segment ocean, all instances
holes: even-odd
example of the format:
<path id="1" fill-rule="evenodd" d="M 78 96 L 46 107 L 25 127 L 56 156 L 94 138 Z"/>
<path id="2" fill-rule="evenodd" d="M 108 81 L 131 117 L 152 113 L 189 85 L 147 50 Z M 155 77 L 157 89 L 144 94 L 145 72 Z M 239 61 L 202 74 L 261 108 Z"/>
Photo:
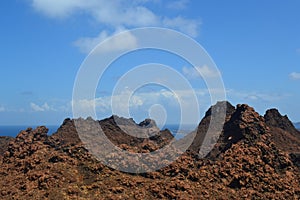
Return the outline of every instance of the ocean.
<path id="1" fill-rule="evenodd" d="M 0 126 L 0 136 L 7 136 L 16 137 L 20 131 L 25 130 L 30 127 L 34 129 L 35 128 L 38 126 L 19 125 L 17 126 Z M 45 127 L 49 128 L 48 135 L 50 135 L 56 132 L 56 130 L 60 127 L 57 125 L 50 125 Z"/>
<path id="2" fill-rule="evenodd" d="M 162 129 L 162 130 L 166 129 L 170 130 L 173 135 L 174 135 L 176 139 L 180 139 L 182 138 L 187 134 L 195 130 L 195 126 L 189 125 L 183 125 L 181 126 L 181 130 L 177 130 L 179 129 L 179 125 L 165 125 Z M 19 125 L 17 126 L 0 126 L 0 136 L 7 136 L 16 137 L 20 131 L 25 130 L 30 127 L 34 129 L 35 128 L 38 126 Z M 45 127 L 49 128 L 48 135 L 51 135 L 56 132 L 59 127 L 61 127 L 58 125 L 50 125 Z"/>
<path id="3" fill-rule="evenodd" d="M 198 125 L 181 125 L 181 127 L 178 126 L 180 125 L 172 124 L 170 125 L 165 125 L 162 129 L 162 130 L 166 129 L 170 130 L 170 131 L 174 136 L 176 139 L 180 139 L 182 138 L 193 131 L 196 130 L 196 129 Z M 180 127 L 180 131 L 179 129 Z"/>
<path id="4" fill-rule="evenodd" d="M 294 123 L 294 125 L 296 128 L 296 129 L 300 130 L 300 122 L 296 123 Z"/>

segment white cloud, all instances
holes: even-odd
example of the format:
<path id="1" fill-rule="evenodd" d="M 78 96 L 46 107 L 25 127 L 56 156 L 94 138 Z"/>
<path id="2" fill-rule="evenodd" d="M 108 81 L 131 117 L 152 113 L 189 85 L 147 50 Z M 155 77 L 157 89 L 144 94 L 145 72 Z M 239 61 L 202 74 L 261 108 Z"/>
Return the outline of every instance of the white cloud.
<path id="1" fill-rule="evenodd" d="M 218 77 L 219 76 L 219 72 L 211 68 L 206 65 L 205 65 L 201 67 L 183 67 L 182 70 L 183 73 L 187 78 L 192 79 L 203 78 L 201 77 L 210 78 Z"/>
<path id="2" fill-rule="evenodd" d="M 47 102 L 40 106 L 36 104 L 31 102 L 30 105 L 31 109 L 36 112 L 52 111 L 55 111 L 55 109 L 54 109 L 49 106 Z"/>
<path id="3" fill-rule="evenodd" d="M 300 80 L 300 73 L 296 72 L 294 72 L 290 74 L 289 77 L 294 80 Z"/>
<path id="4" fill-rule="evenodd" d="M 178 30 L 183 32 L 193 37 L 197 37 L 198 33 L 198 28 L 201 22 L 199 21 L 186 19 L 180 16 L 173 18 L 165 18 L 163 21 L 163 26 L 171 28 L 178 29 Z"/>
<path id="5" fill-rule="evenodd" d="M 77 107 L 78 105 L 78 110 L 82 110 L 82 112 L 83 112 L 92 108 L 95 106 L 96 110 L 100 112 L 108 112 L 112 110 L 112 104 L 114 105 L 114 109 L 119 113 L 114 113 L 121 115 L 127 111 L 128 107 L 131 108 L 136 108 L 141 106 L 145 106 L 149 104 L 154 102 L 158 102 L 162 99 L 165 98 L 167 99 L 174 98 L 174 96 L 171 92 L 167 91 L 164 90 L 155 92 L 139 93 L 135 93 L 135 94 L 131 96 L 131 91 L 127 90 L 119 94 L 117 94 L 113 96 L 106 96 L 93 99 L 89 100 L 85 99 L 79 100 L 75 102 Z M 125 99 L 127 99 L 130 97 L 130 101 L 126 103 Z"/>
<path id="6" fill-rule="evenodd" d="M 168 122 L 179 122 L 181 119 L 183 124 L 193 123 L 198 124 L 201 116 L 209 107 L 211 105 L 209 92 L 205 89 L 189 90 L 180 90 L 172 92 L 164 89 L 148 92 L 137 92 L 132 95 L 129 102 L 127 101 L 129 93 L 129 91 L 124 91 L 120 94 L 117 94 L 112 97 L 110 96 L 105 96 L 89 100 L 85 99 L 73 102 L 73 106 L 76 105 L 74 116 L 75 118 L 80 117 L 85 118 L 92 115 L 92 116 L 99 119 L 110 116 L 114 114 L 124 117 L 133 117 L 137 121 L 141 121 L 146 118 L 153 117 L 152 112 L 153 106 L 159 106 L 160 110 L 166 113 Z M 185 112 L 184 118 L 180 119 L 180 115 L 183 115 L 182 111 L 189 112 L 187 116 Z M 198 101 L 199 110 L 197 110 L 197 106 L 191 106 Z M 94 116 L 94 105 L 97 116 Z M 193 98 L 195 93 L 197 100 Z M 161 122 L 158 118 L 154 118 L 160 122 Z M 179 98 L 181 102 L 179 104 Z"/>
<path id="7" fill-rule="evenodd" d="M 0 112 L 4 112 L 6 110 L 5 107 L 1 106 L 0 107 Z"/>
<path id="8" fill-rule="evenodd" d="M 83 8 L 85 5 L 83 0 L 32 0 L 32 7 L 38 11 L 50 17 L 58 18 L 62 18 L 66 17 L 76 10 L 76 9 Z"/>
<path id="9" fill-rule="evenodd" d="M 238 91 L 231 89 L 226 91 L 228 92 L 227 93 L 228 97 L 236 99 L 238 99 L 239 102 L 244 102 L 242 101 L 247 100 L 259 102 L 272 102 L 279 101 L 289 96 L 290 95 L 285 94 L 273 93 L 264 93 L 257 91 L 251 91 L 253 92 L 245 91 Z"/>
<path id="10" fill-rule="evenodd" d="M 32 7 L 39 12 L 51 18 L 67 18 L 79 13 L 80 14 L 85 14 L 92 17 L 97 23 L 99 23 L 108 29 L 118 29 L 118 27 L 125 27 L 126 29 L 139 27 L 160 26 L 160 27 L 173 28 L 183 32 L 195 38 L 198 34 L 199 21 L 187 19 L 183 17 L 179 16 L 171 18 L 167 16 L 155 13 L 146 6 L 150 3 L 155 3 L 155 1 L 135 0 L 136 1 L 114 0 L 88 0 L 90 1 L 82 0 L 32 0 Z M 96 46 L 101 41 L 102 41 L 109 36 L 108 31 L 102 31 L 94 38 L 81 38 L 74 43 L 79 47 L 82 52 L 86 52 Z M 182 8 L 187 4 L 187 0 L 179 0 L 172 4 L 173 7 Z"/>
<path id="11" fill-rule="evenodd" d="M 103 24 L 117 26 L 123 25 L 126 26 L 149 26 L 157 24 L 158 20 L 157 16 L 153 12 L 147 8 L 142 5 L 146 2 L 138 1 L 131 1 L 131 2 L 123 0 L 91 0 L 87 1 L 85 0 L 32 0 L 32 4 L 33 8 L 49 17 L 56 18 L 66 18 L 79 11 L 90 15 L 97 21 Z"/>
<path id="12" fill-rule="evenodd" d="M 253 95 L 249 95 L 244 98 L 247 99 L 255 101 L 260 99 L 261 98 L 257 95 L 251 94 Z"/>
<path id="13" fill-rule="evenodd" d="M 171 1 L 167 6 L 167 8 L 177 10 L 182 10 L 187 8 L 187 4 L 191 1 L 187 0 L 179 0 L 175 1 Z"/>
<path id="14" fill-rule="evenodd" d="M 131 49 L 138 46 L 137 45 L 138 41 L 137 41 L 136 37 L 129 32 L 124 32 L 121 37 L 113 37 L 107 46 L 108 42 L 106 45 L 101 44 L 101 48 L 97 48 L 97 51 L 105 52 L 109 52 L 121 50 Z M 106 31 L 102 31 L 98 36 L 93 38 L 94 37 L 88 38 L 90 37 L 82 38 L 81 38 L 74 42 L 74 45 L 78 47 L 82 53 L 88 53 L 92 51 L 95 47 L 109 37 L 109 35 Z M 115 34 L 119 32 L 119 30 L 115 32 Z"/>

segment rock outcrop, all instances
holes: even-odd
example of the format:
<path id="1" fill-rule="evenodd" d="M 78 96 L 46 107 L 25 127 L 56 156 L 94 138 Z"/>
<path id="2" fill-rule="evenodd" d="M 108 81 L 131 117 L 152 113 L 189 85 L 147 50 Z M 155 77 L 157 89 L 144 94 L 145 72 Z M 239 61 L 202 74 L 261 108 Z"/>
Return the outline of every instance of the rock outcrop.
<path id="1" fill-rule="evenodd" d="M 98 121 L 89 118 L 85 120 L 83 119 L 77 119 L 73 120 L 69 119 L 65 119 L 63 123 L 59 128 L 50 138 L 52 141 L 56 142 L 56 145 L 70 146 L 74 145 L 81 144 L 81 139 L 78 132 L 81 128 L 85 134 L 93 140 L 93 137 L 96 138 L 98 132 L 87 131 L 92 128 L 92 126 L 99 125 L 106 136 L 112 143 L 118 146 L 122 145 L 122 146 L 126 145 L 130 147 L 137 147 L 142 148 L 142 144 L 152 141 L 157 145 L 156 149 L 170 142 L 174 138 L 170 131 L 166 130 L 161 131 L 156 125 L 155 121 L 148 119 L 145 120 L 139 124 L 135 123 L 133 119 L 128 119 L 120 117 L 114 115 L 109 118 Z M 147 137 L 137 137 L 142 135 L 141 134 L 146 134 Z"/>
<path id="2" fill-rule="evenodd" d="M 296 136 L 300 138 L 300 134 L 298 130 L 296 129 L 294 125 L 289 119 L 286 115 L 284 116 L 281 115 L 277 109 L 269 109 L 271 110 L 267 110 L 265 116 L 264 116 L 266 123 L 269 127 L 274 127 L 279 128 Z"/>
<path id="3" fill-rule="evenodd" d="M 262 116 L 261 116 L 251 107 L 245 104 L 241 105 L 237 105 L 237 109 L 228 102 L 219 102 L 208 110 L 204 118 L 200 123 L 194 140 L 190 148 L 191 151 L 196 152 L 202 151 L 201 147 L 202 147 L 204 140 L 205 136 L 209 133 L 209 127 L 212 133 L 210 136 L 211 140 L 211 147 L 207 143 L 203 145 L 208 146 L 211 150 L 207 156 L 208 158 L 212 159 L 216 159 L 222 155 L 226 151 L 232 147 L 232 145 L 237 143 L 242 140 L 252 144 L 263 134 L 267 133 L 269 130 Z M 214 115 L 218 116 L 222 113 L 226 113 L 223 122 L 222 127 L 215 127 L 211 123 L 212 111 L 215 110 L 215 114 Z"/>
<path id="4" fill-rule="evenodd" d="M 266 121 L 266 123 L 270 129 L 271 134 L 270 138 L 276 145 L 279 149 L 290 154 L 290 157 L 292 161 L 296 166 L 300 166 L 300 131 L 296 129 L 292 122 L 291 122 L 287 116 L 282 116 L 277 109 L 271 109 L 266 112 L 266 113 L 264 117 Z"/>
<path id="5" fill-rule="evenodd" d="M 300 132 L 294 127 L 293 123 L 289 120 L 287 116 L 282 116 L 277 109 L 272 109 L 267 111 L 264 117 L 267 125 L 271 128 L 272 135 L 271 139 L 275 142 L 277 146 L 281 148 L 282 150 L 290 152 L 300 152 Z"/>
<path id="6" fill-rule="evenodd" d="M 280 122 L 280 116 L 273 111 L 263 118 L 254 109 L 247 105 L 239 105 L 235 108 L 227 102 L 220 102 L 208 111 L 194 134 L 195 138 L 188 152 L 182 154 L 180 158 L 170 165 L 154 172 L 138 174 L 123 173 L 105 166 L 100 162 L 86 149 L 76 131 L 74 124 L 76 120 L 66 119 L 62 125 L 54 135 L 48 136 L 46 127 L 39 127 L 35 130 L 30 129 L 20 132 L 16 138 L 9 141 L 5 152 L 0 160 L 0 199 L 7 199 L 300 199 L 300 180 L 299 155 L 283 145 L 280 140 L 274 140 L 274 129 L 277 134 L 294 134 L 289 122 L 284 118 L 284 122 Z M 113 117 L 101 121 L 79 119 L 87 126 L 82 129 L 94 132 L 89 125 L 99 123 L 107 137 L 116 145 L 125 150 L 144 153 L 154 151 L 168 143 L 173 137 L 168 130 L 158 132 L 148 138 L 136 138 L 125 133 L 117 124 Z M 211 144 L 217 143 L 205 158 L 201 158 L 198 153 L 204 140 L 207 129 L 211 131 L 212 136 L 217 136 Z M 122 119 L 123 125 L 144 128 L 155 128 L 155 123 L 149 119 L 137 125 L 133 120 Z M 224 113 L 224 124 L 209 128 L 212 114 Z M 214 132 L 221 128 L 221 133 Z M 278 117 L 274 120 L 271 116 Z M 221 121 L 221 117 L 216 119 Z"/>
<path id="7" fill-rule="evenodd" d="M 235 144 L 242 141 L 252 146 L 259 140 L 262 135 L 268 133 L 268 128 L 264 122 L 264 119 L 252 108 L 247 105 L 237 105 L 236 111 L 232 112 L 231 117 L 228 117 L 229 120 L 225 122 L 223 130 L 216 144 L 208 156 L 209 158 L 214 159 L 218 158 Z"/>

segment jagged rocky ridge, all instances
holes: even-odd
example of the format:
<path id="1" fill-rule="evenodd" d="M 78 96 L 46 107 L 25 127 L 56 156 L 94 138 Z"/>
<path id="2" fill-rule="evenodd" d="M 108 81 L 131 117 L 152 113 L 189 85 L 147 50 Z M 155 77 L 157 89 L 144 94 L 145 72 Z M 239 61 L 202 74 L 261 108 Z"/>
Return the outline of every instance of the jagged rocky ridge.
<path id="1" fill-rule="evenodd" d="M 276 110 L 269 110 L 263 118 L 254 109 L 246 105 L 240 105 L 233 107 L 229 102 L 221 102 L 208 110 L 204 118 L 200 123 L 195 135 L 195 139 L 187 152 L 171 165 L 158 171 L 139 175 L 120 172 L 107 167 L 95 159 L 83 145 L 77 134 L 74 124 L 76 120 L 66 119 L 62 125 L 54 135 L 48 136 L 46 127 L 39 127 L 35 130 L 29 129 L 23 131 L 13 140 L 3 140 L 7 148 L 0 159 L 0 177 L 1 199 L 157 199 L 296 199 L 300 199 L 299 150 L 300 142 L 299 137 L 300 133 L 293 127 L 287 117 L 283 116 Z M 138 138 L 128 135 L 118 127 L 114 116 L 101 121 L 79 119 L 91 123 L 99 123 L 107 136 L 113 143 L 123 149 L 135 152 L 150 152 L 162 147 L 174 138 L 168 130 L 158 132 L 152 131 L 149 139 Z M 221 112 L 227 106 L 224 126 L 220 137 L 215 139 L 216 144 L 205 158 L 199 157 L 199 151 L 204 139 L 204 135 L 209 126 L 212 111 Z M 134 121 L 121 118 L 123 125 L 133 128 L 137 126 L 156 130 L 152 121 L 147 120 L 138 125 Z M 184 142 L 184 138 L 177 143 Z"/>

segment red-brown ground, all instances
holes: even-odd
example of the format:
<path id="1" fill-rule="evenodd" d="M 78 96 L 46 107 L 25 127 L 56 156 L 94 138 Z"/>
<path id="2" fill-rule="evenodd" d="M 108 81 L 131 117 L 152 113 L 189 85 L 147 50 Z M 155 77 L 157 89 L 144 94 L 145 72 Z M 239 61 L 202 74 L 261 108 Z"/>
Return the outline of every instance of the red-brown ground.
<path id="1" fill-rule="evenodd" d="M 0 140 L 4 149 L 0 158 L 0 199 L 138 199 L 300 199 L 300 181 L 299 158 L 300 134 L 289 122 L 288 118 L 282 116 L 275 110 L 269 110 L 263 118 L 252 108 L 246 105 L 239 105 L 235 108 L 228 103 L 220 103 L 214 107 L 218 110 L 227 104 L 226 122 L 221 135 L 211 153 L 205 158 L 200 159 L 198 152 L 203 141 L 203 135 L 209 124 L 211 112 L 209 111 L 199 125 L 196 137 L 188 152 L 184 154 L 173 164 L 158 171 L 144 174 L 130 174 L 121 172 L 108 168 L 95 159 L 84 147 L 80 141 L 74 126 L 74 120 L 67 119 L 55 134 L 48 136 L 46 127 L 39 127 L 35 130 L 29 129 L 23 131 L 13 140 Z M 137 152 L 149 152 L 161 147 L 173 138 L 168 130 L 157 133 L 160 134 L 150 139 L 137 139 L 127 135 L 117 127 L 112 117 L 105 120 L 99 121 L 104 131 L 113 143 L 124 149 Z"/>

